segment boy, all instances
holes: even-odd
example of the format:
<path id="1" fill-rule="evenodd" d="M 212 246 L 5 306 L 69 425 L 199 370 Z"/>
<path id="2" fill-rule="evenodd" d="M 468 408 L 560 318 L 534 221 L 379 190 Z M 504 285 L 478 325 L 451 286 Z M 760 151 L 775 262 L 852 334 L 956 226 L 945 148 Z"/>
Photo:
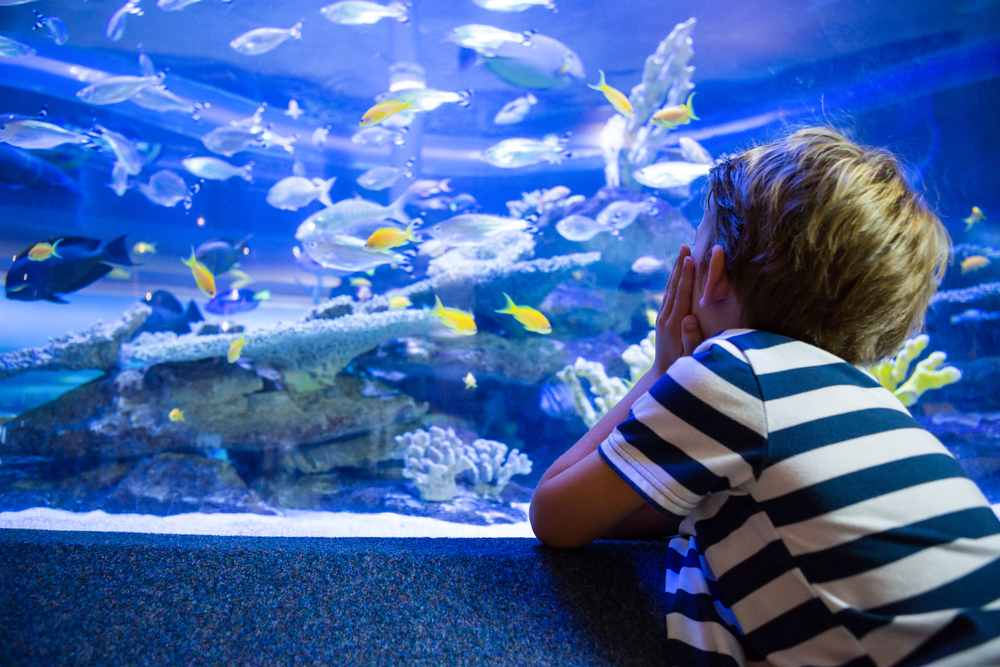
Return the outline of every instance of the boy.
<path id="1" fill-rule="evenodd" d="M 982 494 L 934 437 L 921 428 L 894 396 L 858 367 L 891 355 L 921 320 L 949 256 L 948 232 L 906 184 L 894 159 L 885 152 L 863 149 L 828 128 L 812 128 L 749 151 L 711 170 L 706 215 L 698 228 L 694 251 L 681 248 L 658 316 L 655 364 L 626 397 L 545 473 L 531 501 L 531 525 L 542 543 L 563 548 L 579 547 L 595 539 L 679 535 L 670 541 L 667 562 L 667 629 L 672 665 L 1000 665 L 1000 523 Z"/>

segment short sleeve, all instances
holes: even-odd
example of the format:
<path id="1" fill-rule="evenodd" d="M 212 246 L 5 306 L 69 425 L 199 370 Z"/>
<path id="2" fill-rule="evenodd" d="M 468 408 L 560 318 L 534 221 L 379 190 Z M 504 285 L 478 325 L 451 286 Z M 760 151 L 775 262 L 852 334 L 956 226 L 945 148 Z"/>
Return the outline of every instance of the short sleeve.
<path id="1" fill-rule="evenodd" d="M 701 345 L 694 355 L 680 358 L 652 388 L 634 402 L 629 415 L 598 448 L 602 458 L 649 503 L 668 515 L 683 519 L 708 494 L 737 488 L 759 477 L 767 445 L 766 418 L 758 382 L 743 352 L 727 340 L 714 339 Z"/>

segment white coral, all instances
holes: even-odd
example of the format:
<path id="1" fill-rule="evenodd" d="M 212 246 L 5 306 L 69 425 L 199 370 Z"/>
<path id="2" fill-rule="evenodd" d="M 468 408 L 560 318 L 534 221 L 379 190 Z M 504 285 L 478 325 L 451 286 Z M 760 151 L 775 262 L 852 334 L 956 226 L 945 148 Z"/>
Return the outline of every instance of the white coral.
<path id="1" fill-rule="evenodd" d="M 646 338 L 642 340 L 639 344 L 629 346 L 621 355 L 622 360 L 628 364 L 630 371 L 630 379 L 633 384 L 647 372 L 651 369 L 655 359 L 655 329 L 649 332 Z"/>
<path id="2" fill-rule="evenodd" d="M 614 377 L 609 379 L 602 363 L 578 358 L 574 364 L 567 366 L 556 374 L 559 379 L 570 387 L 574 402 L 574 406 L 588 428 L 592 427 L 605 415 L 627 394 L 629 387 L 622 378 Z M 592 405 L 577 377 L 584 377 L 590 383 L 590 391 L 595 397 Z"/>
<path id="3" fill-rule="evenodd" d="M 414 480 L 423 500 L 437 502 L 447 502 L 453 499 L 456 491 L 456 475 L 475 466 L 468 456 L 467 448 L 450 427 L 446 430 L 436 426 L 431 426 L 429 432 L 421 429 L 394 437 L 400 446 L 404 460 L 403 476 Z"/>
<path id="4" fill-rule="evenodd" d="M 526 454 L 520 453 L 518 449 L 514 449 L 509 452 L 506 444 L 497 441 L 478 439 L 466 447 L 467 456 L 472 460 L 474 466 L 463 474 L 472 483 L 472 490 L 480 496 L 498 497 L 513 475 L 518 474 L 529 474 L 532 469 L 532 463 Z"/>

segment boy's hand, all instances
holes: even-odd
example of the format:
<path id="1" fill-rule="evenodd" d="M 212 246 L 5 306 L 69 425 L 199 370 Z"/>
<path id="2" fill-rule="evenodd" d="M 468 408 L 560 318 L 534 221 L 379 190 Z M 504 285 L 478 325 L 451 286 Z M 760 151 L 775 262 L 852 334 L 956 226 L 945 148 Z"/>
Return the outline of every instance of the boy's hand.
<path id="1" fill-rule="evenodd" d="M 692 354 L 694 350 L 702 341 L 702 335 L 697 317 L 691 314 L 695 272 L 694 261 L 689 247 L 682 245 L 672 271 L 656 322 L 656 356 L 653 368 L 661 377 L 679 357 Z"/>

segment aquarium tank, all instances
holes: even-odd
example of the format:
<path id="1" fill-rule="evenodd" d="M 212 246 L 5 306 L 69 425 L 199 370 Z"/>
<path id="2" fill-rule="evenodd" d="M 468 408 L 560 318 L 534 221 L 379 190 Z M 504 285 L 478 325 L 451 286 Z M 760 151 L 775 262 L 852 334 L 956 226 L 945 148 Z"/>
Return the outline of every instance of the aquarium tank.
<path id="1" fill-rule="evenodd" d="M 926 314 L 926 327 L 872 372 L 944 443 L 994 504 L 1000 503 L 1000 193 L 1000 3 L 995 0 L 915 1 L 813 0 L 749 3 L 730 0 L 446 0 L 306 2 L 299 0 L 0 0 L 0 267 L 6 279 L 0 309 L 0 519 L 69 517 L 258 515 L 279 523 L 314 512 L 371 523 L 405 516 L 448 525 L 527 527 L 526 506 L 542 473 L 619 399 L 651 363 L 655 314 L 674 258 L 703 216 L 702 186 L 711 167 L 728 156 L 802 126 L 831 125 L 858 142 L 890 149 L 945 223 L 955 244 L 948 271 Z"/>

